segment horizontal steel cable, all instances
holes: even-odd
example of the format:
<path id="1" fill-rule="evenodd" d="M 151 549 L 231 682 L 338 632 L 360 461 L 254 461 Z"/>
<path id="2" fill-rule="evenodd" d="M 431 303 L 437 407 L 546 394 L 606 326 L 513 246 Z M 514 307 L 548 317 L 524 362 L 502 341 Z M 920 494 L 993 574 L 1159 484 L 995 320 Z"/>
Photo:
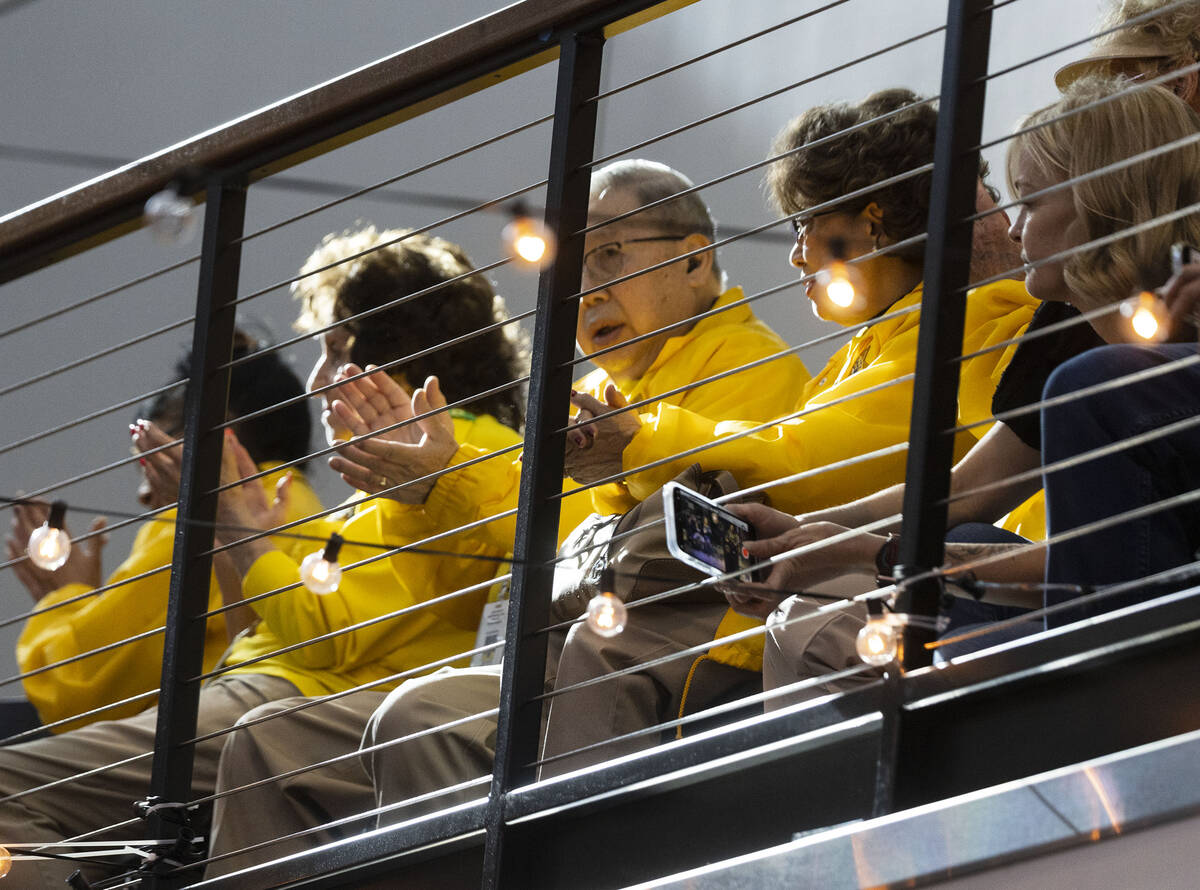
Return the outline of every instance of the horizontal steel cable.
<path id="1" fill-rule="evenodd" d="M 550 114 L 514 127 L 501 133 L 407 170 L 403 173 L 389 177 L 372 185 L 361 188 L 317 206 L 309 210 L 256 230 L 233 241 L 233 244 L 244 243 L 346 202 L 369 194 L 406 179 L 467 155 L 478 150 L 512 137 L 541 124 L 552 121 L 554 116 Z"/>
<path id="2" fill-rule="evenodd" d="M 7 329 L 0 331 L 0 339 L 23 331 L 45 322 L 62 316 L 70 312 L 133 287 L 147 282 L 198 261 L 201 255 L 197 255 L 159 269 L 56 310 L 53 314 L 44 315 Z"/>

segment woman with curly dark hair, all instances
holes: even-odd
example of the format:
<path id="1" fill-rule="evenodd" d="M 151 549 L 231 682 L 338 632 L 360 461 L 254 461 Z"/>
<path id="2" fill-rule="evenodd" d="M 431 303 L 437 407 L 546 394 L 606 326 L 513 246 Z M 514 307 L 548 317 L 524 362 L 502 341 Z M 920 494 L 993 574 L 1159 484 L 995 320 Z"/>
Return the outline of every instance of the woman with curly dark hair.
<path id="1" fill-rule="evenodd" d="M 208 797 L 216 789 L 219 759 L 229 729 L 252 708 L 260 716 L 280 714 L 301 703 L 304 708 L 254 728 L 276 730 L 285 750 L 309 765 L 356 751 L 368 717 L 399 680 L 450 662 L 473 647 L 487 587 L 508 550 L 466 535 L 440 540 L 435 555 L 416 545 L 441 531 L 422 508 L 356 492 L 339 513 L 314 516 L 298 530 L 317 539 L 303 545 L 308 553 L 336 534 L 343 538 L 341 583 L 319 589 L 305 577 L 292 539 L 275 540 L 264 534 L 285 522 L 290 486 L 285 476 L 273 498 L 256 479 L 256 466 L 236 434 L 227 429 L 216 533 L 238 576 L 228 605 L 252 610 L 253 626 L 231 644 L 221 666 L 199 692 L 192 797 Z M 331 447 L 346 436 L 329 407 L 338 398 L 337 368 L 355 359 L 389 369 L 402 388 L 426 372 L 421 357 L 438 353 L 449 393 L 480 413 L 454 409 L 438 414 L 460 440 L 490 452 L 518 444 L 520 435 L 498 418 L 520 425 L 520 350 L 503 325 L 469 340 L 450 362 L 439 346 L 448 337 L 464 337 L 503 321 L 502 306 L 456 244 L 426 235 L 368 228 L 326 238 L 304 267 L 294 289 L 303 306 L 298 326 L 320 337 L 321 354 L 308 381 L 309 394 L 326 402 L 324 422 Z M 105 837 L 117 840 L 131 836 L 122 819 L 129 802 L 146 794 L 150 761 L 142 756 L 153 747 L 157 712 L 150 709 L 125 719 L 101 722 L 51 738 L 0 748 L 0 793 L 21 800 L 0 809 L 0 835 L 51 841 L 118 823 Z M 154 480 L 170 477 L 169 437 L 149 424 L 137 438 Z M 19 883 L 59 886 L 73 865 L 50 859 L 27 864 Z M 249 811 L 255 824 L 269 824 L 287 797 L 272 786 L 253 799 Z M 335 697 L 323 707 L 307 707 L 318 695 Z M 500 397 L 473 401 L 485 386 Z M 472 381 L 480 372 L 493 375 L 478 387 Z M 193 814 L 200 826 L 209 812 L 203 807 Z M 322 775 L 337 789 L 339 775 Z M 359 694 L 338 696 L 366 685 Z"/>

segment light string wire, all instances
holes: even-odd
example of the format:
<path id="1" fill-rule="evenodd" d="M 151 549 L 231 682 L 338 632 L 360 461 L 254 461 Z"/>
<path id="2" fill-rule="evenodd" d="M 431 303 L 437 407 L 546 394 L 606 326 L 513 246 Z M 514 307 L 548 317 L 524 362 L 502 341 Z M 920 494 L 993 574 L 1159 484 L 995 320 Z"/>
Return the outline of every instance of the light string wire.
<path id="1" fill-rule="evenodd" d="M 956 572 L 968 571 L 968 564 L 963 565 L 955 566 L 953 571 Z M 730 642 L 730 638 L 721 638 L 720 641 L 716 641 L 706 645 L 718 645 L 718 644 Z M 1114 517 L 1105 522 L 1110 524 L 1113 522 L 1118 522 L 1123 521 L 1123 517 Z M 1074 607 L 1079 605 L 1082 600 L 1075 600 L 1067 604 L 1068 607 Z M 786 554 L 780 554 L 779 557 L 773 558 L 776 560 L 784 558 Z M 1166 509 L 1175 504 L 1169 504 L 1164 507 L 1160 507 L 1160 509 Z M 1104 591 L 1100 591 L 1100 595 L 1104 595 Z M 553 694 L 560 693 L 557 689 Z M 565 688 L 561 692 L 569 691 Z M 977 563 L 972 565 L 979 565 L 978 560 Z M 1192 499 L 1193 500 L 1197 499 L 1194 496 Z M 1044 546 L 1042 545 L 1033 545 L 1036 546 Z M 683 654 L 680 654 L 681 658 Z M 646 665 L 641 667 L 647 667 Z M 1055 540 L 1054 538 L 1050 541 Z M 570 688 L 575 688 L 574 686 Z M 1025 619 L 1028 620 L 1028 617 Z M 1096 598 L 1099 599 L 1099 597 Z"/>

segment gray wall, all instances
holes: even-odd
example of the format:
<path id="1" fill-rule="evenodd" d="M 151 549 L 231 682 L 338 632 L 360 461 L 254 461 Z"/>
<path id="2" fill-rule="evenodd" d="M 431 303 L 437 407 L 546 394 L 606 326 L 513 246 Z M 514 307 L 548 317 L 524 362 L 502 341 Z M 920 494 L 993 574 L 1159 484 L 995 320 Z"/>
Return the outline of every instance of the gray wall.
<path id="1" fill-rule="evenodd" d="M 5 126 L 0 137 L 0 213 L 9 213 L 104 171 L 84 159 L 30 158 L 20 147 L 133 160 L 501 7 L 487 0 L 357 0 L 347 3 L 222 0 L 93 0 L 86 2 L 0 0 L 0 66 Z M 630 146 L 940 25 L 946 8 L 939 0 L 852 0 L 838 9 L 606 100 L 601 109 L 600 155 L 624 153 Z M 774 134 L 789 117 L 818 102 L 858 98 L 880 87 L 902 84 L 927 94 L 938 91 L 942 35 L 936 33 L 892 53 L 810 82 L 633 153 L 671 163 L 700 182 L 761 161 Z M 552 65 L 289 171 L 291 175 L 351 188 L 371 184 L 551 111 L 554 70 Z M 0 388 L 190 316 L 197 268 L 193 265 L 0 340 Z M 183 327 L 0 398 L 0 447 L 137 395 L 163 382 L 191 331 Z M 685 10 L 610 41 L 605 82 L 610 89 L 818 6 L 815 0 L 702 0 Z M 50 315 L 59 308 L 195 254 L 198 244 L 164 248 L 140 232 L 0 289 L 6 328 Z M 286 281 L 323 234 L 368 219 L 383 225 L 429 225 L 453 211 L 397 196 L 368 195 L 294 223 L 245 245 L 243 295 Z M 0 456 L 0 493 L 38 489 L 127 455 L 126 424 L 137 412 L 126 408 Z M 545 177 L 548 125 L 397 184 L 393 189 L 468 200 L 491 199 Z M 1085 36 L 1098 0 L 1024 0 L 996 11 L 992 69 L 998 71 Z M 1051 72 L 1075 50 L 991 81 L 984 140 L 1001 138 L 1021 114 L 1054 99 Z M 779 227 L 766 238 L 740 241 L 723 251 L 730 279 L 754 293 L 794 280 Z M 726 233 L 768 221 L 759 167 L 704 192 Z M 71 503 L 117 512 L 134 510 L 135 471 L 127 466 L 60 489 Z M 796 344 L 837 330 L 812 318 L 799 289 L 793 287 L 760 301 L 757 311 Z M 321 205 L 328 197 L 267 183 L 250 191 L 249 232 Z M 478 214 L 437 230 L 466 246 L 479 265 L 499 259 L 499 216 Z M 246 303 L 245 312 L 284 338 L 294 312 L 285 286 Z M 504 268 L 492 276 L 514 312 L 531 308 L 535 280 Z M 9 571 L 0 571 L 0 616 L 19 616 L 31 603 Z M 0 679 L 11 675 L 17 625 L 0 628 Z M 313 472 L 327 503 L 343 497 L 343 486 L 323 466 Z M 130 531 L 115 533 L 106 555 L 110 571 L 129 549 Z M 303 373 L 316 351 L 305 341 L 287 349 L 288 359 Z M 817 343 L 802 356 L 817 371 L 839 342 Z M 994 169 L 1002 172 L 1003 145 L 988 150 Z"/>

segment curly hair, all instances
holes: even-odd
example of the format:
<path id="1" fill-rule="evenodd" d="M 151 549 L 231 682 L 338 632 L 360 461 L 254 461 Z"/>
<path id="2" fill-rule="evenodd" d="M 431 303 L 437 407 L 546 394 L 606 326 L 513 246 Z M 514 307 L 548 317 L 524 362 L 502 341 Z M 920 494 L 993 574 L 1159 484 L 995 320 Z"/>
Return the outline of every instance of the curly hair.
<path id="1" fill-rule="evenodd" d="M 1020 157 L 1024 151 L 1053 182 L 1071 181 L 1124 159 L 1200 132 L 1200 117 L 1178 97 L 1162 87 L 1137 86 L 1127 79 L 1090 76 L 1075 81 L 1058 101 L 1031 114 L 1018 126 L 1021 131 L 1009 146 L 1007 162 L 1010 191 Z M 1194 142 L 1070 186 L 1076 214 L 1084 222 L 1087 242 L 1107 236 L 1200 202 L 1200 144 Z M 1170 247 L 1175 242 L 1200 243 L 1200 214 L 1195 213 L 1128 235 L 1114 242 L 1075 253 L 1064 261 L 1064 280 L 1073 293 L 1118 300 L 1138 290 L 1160 286 L 1170 275 Z"/>
<path id="2" fill-rule="evenodd" d="M 349 337 L 350 358 L 358 365 L 383 364 L 414 355 L 507 319 L 503 301 L 458 245 L 435 236 L 399 229 L 380 231 L 371 225 L 326 236 L 301 269 L 301 278 L 291 286 L 303 309 L 294 327 L 309 332 L 342 320 Z M 524 421 L 525 395 L 519 386 L 472 400 L 472 395 L 519 378 L 528 358 L 522 334 L 515 324 L 501 327 L 412 359 L 390 370 L 416 385 L 435 373 L 449 401 L 468 399 L 470 409 L 491 415 L 512 429 L 520 429 Z"/>
<path id="3" fill-rule="evenodd" d="M 767 188 L 775 205 L 786 214 L 798 213 L 933 162 L 937 117 L 936 106 L 908 89 L 894 88 L 872 94 L 857 104 L 834 103 L 813 107 L 790 122 L 774 139 L 772 156 L 787 155 L 771 164 L 767 174 Z M 845 211 L 857 212 L 874 201 L 881 209 L 883 231 L 894 242 L 925 232 L 932 175 L 926 171 L 846 202 Z M 895 252 L 917 262 L 925 255 L 921 243 Z"/>
<path id="4" fill-rule="evenodd" d="M 1097 31 L 1107 31 L 1121 26 L 1132 19 L 1161 10 L 1143 22 L 1096 38 L 1095 44 L 1098 49 L 1125 42 L 1131 37 L 1159 47 L 1163 54 L 1161 58 L 1145 59 L 1138 62 L 1145 72 L 1154 75 L 1161 74 L 1192 63 L 1200 59 L 1200 2 L 1176 4 L 1171 0 L 1118 0 L 1101 17 L 1097 25 Z M 1115 73 L 1101 67 L 1095 74 Z"/>

